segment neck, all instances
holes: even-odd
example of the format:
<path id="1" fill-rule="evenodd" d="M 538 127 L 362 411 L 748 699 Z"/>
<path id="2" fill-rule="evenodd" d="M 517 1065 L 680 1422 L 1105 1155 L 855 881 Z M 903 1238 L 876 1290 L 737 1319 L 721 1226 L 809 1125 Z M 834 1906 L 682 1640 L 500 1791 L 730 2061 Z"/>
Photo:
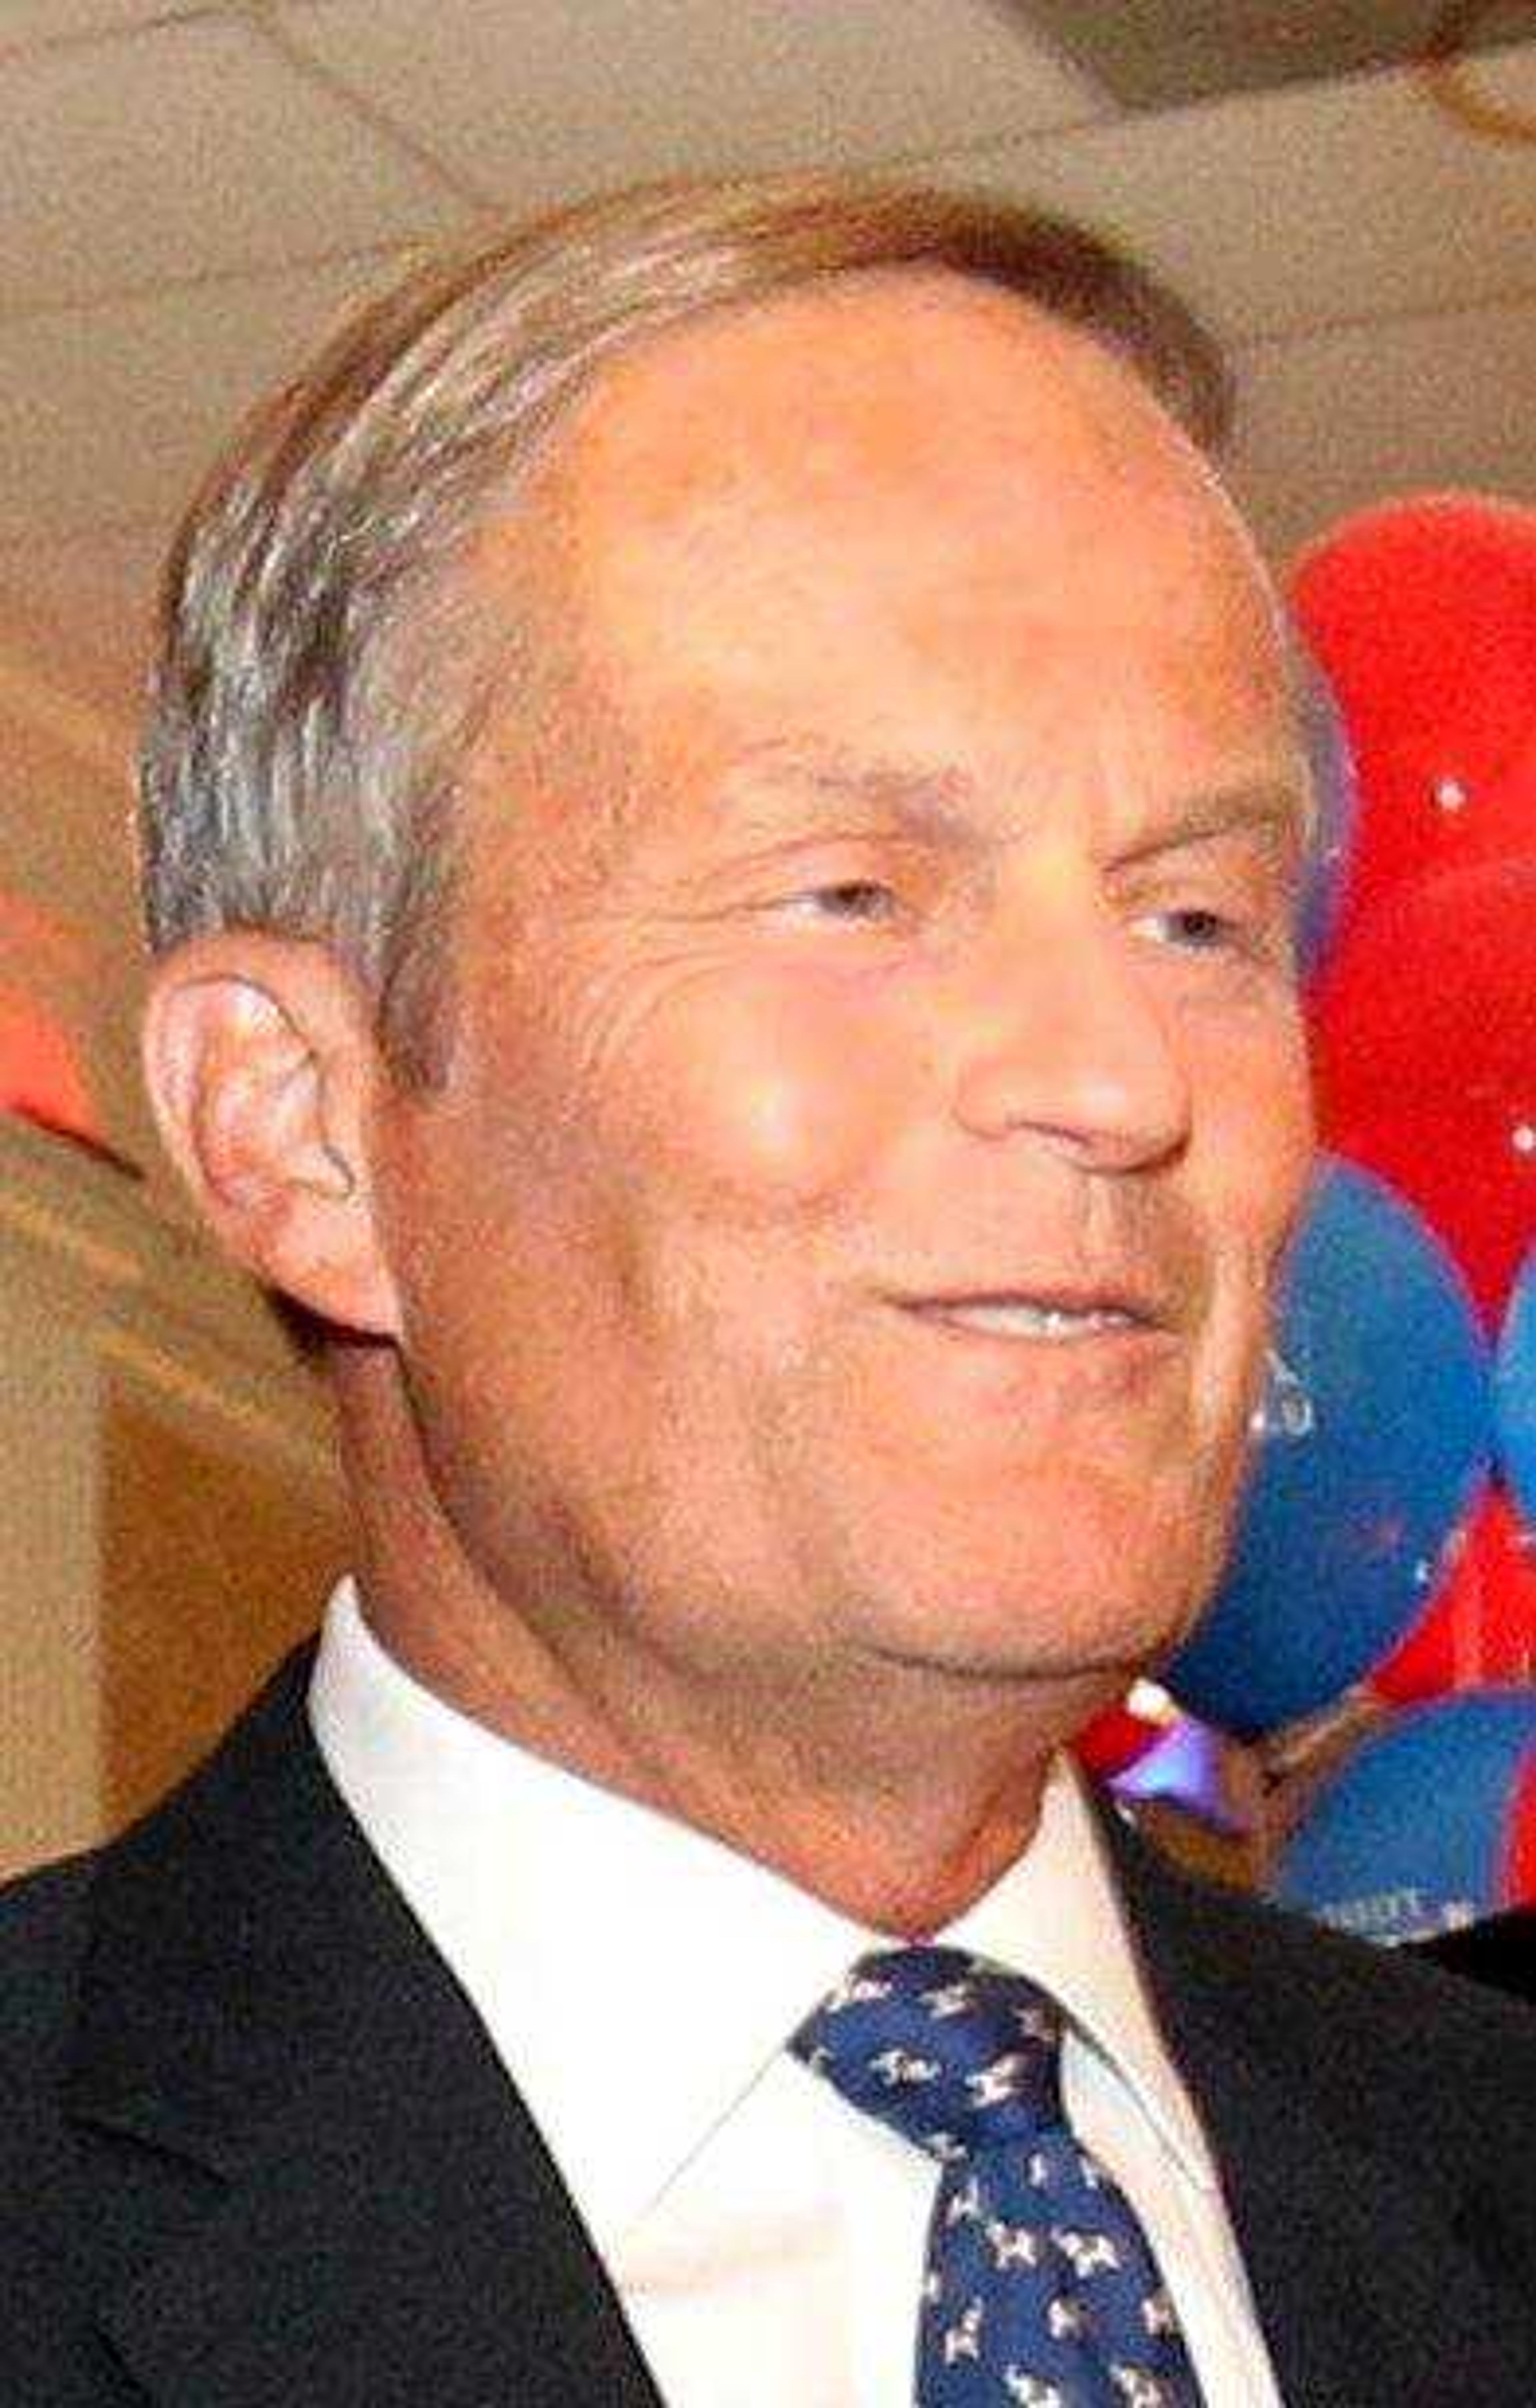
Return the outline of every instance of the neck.
<path id="1" fill-rule="evenodd" d="M 805 1658 L 707 1678 L 639 1643 L 571 1644 L 592 1617 L 562 1611 L 561 1567 L 530 1558 L 519 1599 L 492 1588 L 465 1559 L 419 1466 L 392 1445 L 386 1464 L 344 1412 L 343 1429 L 362 1528 L 361 1584 L 367 1621 L 381 1645 L 423 1686 L 489 1729 L 586 1779 L 688 1824 L 768 1866 L 857 1923 L 903 1939 L 922 1938 L 950 1924 L 994 1884 L 1034 1837 L 1049 1767 L 1061 1745 L 1122 1684 L 1115 1675 L 1084 1675 L 1073 1681 L 983 1680 L 934 1667 L 868 1657 L 856 1663 Z"/>

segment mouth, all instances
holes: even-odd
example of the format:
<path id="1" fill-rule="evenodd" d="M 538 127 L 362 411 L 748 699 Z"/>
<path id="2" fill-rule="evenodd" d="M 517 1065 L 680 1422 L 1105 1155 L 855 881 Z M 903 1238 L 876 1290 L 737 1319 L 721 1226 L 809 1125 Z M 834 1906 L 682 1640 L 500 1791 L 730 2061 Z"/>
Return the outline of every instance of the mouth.
<path id="1" fill-rule="evenodd" d="M 1040 1346 L 1064 1347 L 1122 1338 L 1166 1334 L 1172 1326 L 1172 1315 L 1142 1297 L 1105 1288 L 1087 1290 L 1003 1290 L 896 1298 L 902 1311 L 925 1323 L 960 1334 Z"/>

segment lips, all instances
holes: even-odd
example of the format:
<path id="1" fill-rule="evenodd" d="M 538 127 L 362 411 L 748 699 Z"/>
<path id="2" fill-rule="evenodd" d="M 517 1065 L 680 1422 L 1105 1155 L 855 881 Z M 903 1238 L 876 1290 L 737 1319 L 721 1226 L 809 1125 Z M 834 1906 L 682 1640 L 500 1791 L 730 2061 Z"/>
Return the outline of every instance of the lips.
<path id="1" fill-rule="evenodd" d="M 1137 1328 L 1144 1325 L 1134 1315 L 1117 1307 L 1065 1308 L 1031 1298 L 996 1297 L 966 1303 L 926 1304 L 914 1308 L 923 1318 L 979 1335 L 1058 1343 Z"/>
<path id="2" fill-rule="evenodd" d="M 1169 1330 L 1176 1317 L 1166 1303 L 1127 1284 L 1097 1283 L 1092 1285 L 1048 1285 L 968 1290 L 897 1297 L 901 1310 L 921 1320 L 959 1333 L 1034 1344 L 1066 1345 L 1124 1335 Z"/>

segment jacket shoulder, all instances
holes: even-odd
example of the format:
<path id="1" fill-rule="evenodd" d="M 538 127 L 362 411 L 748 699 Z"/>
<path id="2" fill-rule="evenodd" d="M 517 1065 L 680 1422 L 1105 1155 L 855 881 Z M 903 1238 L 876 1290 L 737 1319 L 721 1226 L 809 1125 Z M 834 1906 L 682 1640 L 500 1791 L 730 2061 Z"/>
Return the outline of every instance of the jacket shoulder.
<path id="1" fill-rule="evenodd" d="M 1324 2018 L 1336 2035 L 1370 2033 L 1390 2060 L 1394 2042 L 1410 2041 L 1478 2056 L 1489 2049 L 1536 2053 L 1536 2022 L 1525 2007 L 1435 1963 L 1415 1948 L 1386 1945 L 1344 1933 L 1271 1901 L 1220 1892 L 1204 1899 L 1204 1911 L 1242 1956 L 1248 1976 L 1277 2006 L 1283 1998 Z"/>
<path id="2" fill-rule="evenodd" d="M 151 2023 L 172 2058 L 182 2035 L 141 2000 L 136 2023 L 133 1994 L 141 1971 L 170 1956 L 172 1996 L 183 1971 L 196 1972 L 209 1908 L 226 1890 L 231 1859 L 261 1827 L 260 1777 L 280 1761 L 308 1764 L 300 1744 L 306 1661 L 296 1657 L 209 1761 L 140 1821 L 95 1851 L 41 1869 L 0 1888 L 0 2401 L 48 2402 L 48 2408 L 122 2408 L 142 2397 L 101 2329 L 102 2310 L 162 2252 L 194 2229 L 219 2186 L 204 2166 L 139 2138 L 130 2112 L 115 2118 L 92 2112 L 92 2069 Z"/>
<path id="3" fill-rule="evenodd" d="M 1529 2007 L 1426 1961 L 1414 1951 L 1388 1948 L 1335 1930 L 1274 1904 L 1216 1888 L 1149 1858 L 1141 1845 L 1122 1856 L 1136 1900 L 1143 1958 L 1178 2053 L 1205 2077 L 1208 2087 L 1230 2088 L 1262 2071 L 1366 2151 L 1386 2152 L 1439 2186 L 1451 2174 L 1477 2190 L 1500 2190 L 1523 2232 L 1522 2248 L 1536 2276 L 1536 2019 Z"/>
<path id="4" fill-rule="evenodd" d="M 0 1888 L 0 2292 L 7 2303 L 0 2333 L 0 2399 L 49 2401 L 51 2408 L 105 2408 L 128 2397 L 95 2334 L 91 2308 L 99 2266 L 122 2262 L 110 2249 L 99 2255 L 94 2211 L 95 2186 L 64 2105 L 97 1858 L 84 1856 L 29 1874 Z"/>
<path id="5" fill-rule="evenodd" d="M 27 2100 L 55 2093 L 72 2032 L 79 1992 L 79 1976 L 88 1931 L 89 1900 L 97 1858 L 88 1854 L 60 1862 L 0 1885 L 0 2081 L 7 2100 L 0 2123 L 0 2162 L 15 2140 Z"/>

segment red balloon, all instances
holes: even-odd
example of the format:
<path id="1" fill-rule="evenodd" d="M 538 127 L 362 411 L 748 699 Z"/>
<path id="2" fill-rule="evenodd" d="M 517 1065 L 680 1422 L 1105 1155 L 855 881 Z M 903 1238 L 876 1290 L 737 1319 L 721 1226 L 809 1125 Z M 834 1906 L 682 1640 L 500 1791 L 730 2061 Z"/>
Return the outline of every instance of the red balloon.
<path id="1" fill-rule="evenodd" d="M 1451 493 L 1389 503 L 1349 518 L 1303 554 L 1292 573 L 1293 613 L 1337 694 L 1354 753 L 1361 799 L 1338 936 L 1342 943 L 1403 882 L 1486 860 L 1536 854 L 1536 508 L 1512 501 Z"/>
<path id="2" fill-rule="evenodd" d="M 1536 1667 L 1536 1553 L 1508 1498 L 1497 1487 L 1487 1491 L 1465 1531 L 1452 1569 L 1421 1618 L 1399 1647 L 1370 1675 L 1369 1688 L 1394 1704 L 1409 1704 L 1475 1685 L 1529 1683 Z"/>
<path id="3" fill-rule="evenodd" d="M 1501 1490 L 1495 1489 L 1486 1510 L 1478 1542 L 1481 1594 L 1479 1627 L 1480 1680 L 1485 1683 L 1529 1683 L 1536 1678 L 1536 1538 L 1525 1527 L 1513 1503 Z"/>
<path id="4" fill-rule="evenodd" d="M 1073 1743 L 1074 1752 L 1088 1771 L 1106 1780 L 1127 1770 L 1167 1735 L 1167 1727 L 1137 1714 L 1122 1704 L 1105 1709 L 1085 1726 Z"/>
<path id="5" fill-rule="evenodd" d="M 1536 1223 L 1536 859 L 1494 862 L 1420 882 L 1394 893 L 1333 956 L 1314 999 L 1313 1049 L 1321 1131 L 1328 1145 L 1385 1177 L 1418 1208 L 1458 1262 L 1490 1328 L 1497 1328 Z"/>

